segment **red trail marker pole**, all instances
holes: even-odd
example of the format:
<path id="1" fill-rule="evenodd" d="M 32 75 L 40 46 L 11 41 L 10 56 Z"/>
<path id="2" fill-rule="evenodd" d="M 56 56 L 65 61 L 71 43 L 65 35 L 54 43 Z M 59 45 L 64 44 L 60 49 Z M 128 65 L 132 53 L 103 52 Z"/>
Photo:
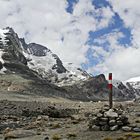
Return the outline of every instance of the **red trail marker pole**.
<path id="1" fill-rule="evenodd" d="M 108 83 L 109 91 L 109 108 L 111 109 L 113 105 L 112 98 L 113 87 L 112 84 L 112 73 L 109 73 L 109 79 Z"/>

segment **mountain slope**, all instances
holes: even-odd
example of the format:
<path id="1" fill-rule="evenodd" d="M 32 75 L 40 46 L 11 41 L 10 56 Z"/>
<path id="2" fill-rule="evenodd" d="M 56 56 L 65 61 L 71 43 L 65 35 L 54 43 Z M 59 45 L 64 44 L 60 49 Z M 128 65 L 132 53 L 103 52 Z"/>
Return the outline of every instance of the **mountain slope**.
<path id="1" fill-rule="evenodd" d="M 140 89 L 140 77 L 133 77 L 135 78 L 128 79 L 126 82 L 131 84 L 132 87 L 136 89 Z"/>
<path id="2" fill-rule="evenodd" d="M 65 93 L 63 89 L 62 90 L 56 86 L 51 84 L 48 80 L 44 79 L 36 72 L 31 69 L 27 66 L 28 61 L 24 55 L 23 52 L 20 41 L 17 34 L 14 32 L 12 28 L 7 28 L 2 32 L 0 34 L 1 34 L 0 39 L 1 37 L 0 46 L 0 93 L 3 94 L 16 93 L 26 95 L 26 94 L 34 96 L 36 95 L 51 96 L 59 96 L 63 94 L 65 97 Z M 5 31 L 6 29 L 6 33 Z"/>
<path id="3" fill-rule="evenodd" d="M 57 55 L 52 52 L 46 47 L 35 43 L 31 43 L 27 44 L 23 38 L 19 38 L 12 28 L 7 28 L 0 31 L 0 76 L 4 78 L 0 82 L 0 83 L 6 83 L 6 87 L 2 84 L 0 89 L 2 93 L 7 93 L 11 92 L 35 95 L 50 96 L 57 96 L 71 99 L 88 101 L 93 100 L 107 100 L 109 92 L 108 89 L 108 83 L 103 74 L 98 76 L 94 77 L 90 75 L 86 72 L 79 68 L 78 68 L 71 63 L 63 63 Z M 131 99 L 135 98 L 135 92 L 134 88 L 130 85 L 125 86 L 121 83 L 118 84 L 120 85 L 114 86 L 113 91 L 114 99 L 120 100 L 124 100 Z M 14 78 L 15 76 L 20 82 L 16 82 Z M 10 85 L 8 82 L 10 77 Z"/>
<path id="4" fill-rule="evenodd" d="M 126 81 L 124 82 L 130 85 L 135 91 L 136 98 L 140 98 L 140 77 L 136 77 L 129 79 Z"/>
<path id="5" fill-rule="evenodd" d="M 50 82 L 58 86 L 69 85 L 73 84 L 80 80 L 85 80 L 92 76 L 89 75 L 89 74 L 79 68 L 76 68 L 73 64 L 69 63 L 64 65 L 60 59 L 57 55 L 52 53 L 49 49 L 41 45 L 34 43 L 26 44 L 24 40 L 25 39 L 20 39 L 21 41 L 22 47 L 23 45 L 24 50 L 23 50 L 26 57 L 30 60 L 28 63 L 29 68 L 37 72 L 44 78 L 48 79 Z"/>

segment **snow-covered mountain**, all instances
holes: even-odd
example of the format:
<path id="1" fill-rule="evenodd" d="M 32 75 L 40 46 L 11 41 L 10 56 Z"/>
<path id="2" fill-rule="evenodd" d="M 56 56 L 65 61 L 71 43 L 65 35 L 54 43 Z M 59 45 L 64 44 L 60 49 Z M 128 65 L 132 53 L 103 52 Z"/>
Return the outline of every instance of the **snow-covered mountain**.
<path id="1" fill-rule="evenodd" d="M 87 80 L 90 76 L 90 75 L 81 69 L 75 66 L 71 63 L 63 63 L 57 55 L 51 52 L 51 50 L 50 50 L 44 46 L 34 43 L 26 44 L 24 41 L 24 39 L 21 39 L 22 48 L 28 47 L 25 49 L 23 49 L 24 54 L 29 61 L 28 63 L 28 67 L 33 70 L 39 73 L 42 77 L 47 79 L 48 80 L 52 83 L 58 85 L 56 86 L 70 85 L 80 81 Z"/>
<path id="2" fill-rule="evenodd" d="M 125 81 L 125 83 L 130 84 L 128 85 L 132 85 L 131 86 L 135 91 L 136 98 L 140 98 L 140 77 L 133 77 L 135 78 L 131 78 Z"/>
<path id="3" fill-rule="evenodd" d="M 65 63 L 63 64 L 59 57 L 55 54 L 50 51 L 47 47 L 34 43 L 27 44 L 23 38 L 19 39 L 18 35 L 14 32 L 12 28 L 5 28 L 7 29 L 0 30 L 0 46 L 1 50 L 0 51 L 0 55 L 1 63 L 3 63 L 3 59 L 1 58 L 3 51 L 8 45 L 8 44 L 14 40 L 16 41 L 19 52 L 23 54 L 25 57 L 27 61 L 27 66 L 31 69 L 37 72 L 40 76 L 54 84 L 58 85 L 56 86 L 70 85 L 80 81 L 87 80 L 90 76 L 90 75 L 81 69 L 75 66 L 71 63 Z M 5 69 L 4 66 L 2 70 L 1 68 L 1 73 L 3 73 Z"/>
<path id="4" fill-rule="evenodd" d="M 19 38 L 12 28 L 7 28 L 0 31 L 0 74 L 8 74 L 12 73 L 20 75 L 29 79 L 35 79 L 36 83 L 39 79 L 43 84 L 45 80 L 45 88 L 42 87 L 42 92 L 39 87 L 33 92 L 39 91 L 40 93 L 45 93 L 46 87 L 50 87 L 50 91 L 57 90 L 52 93 L 46 93 L 49 94 L 56 94 L 58 96 L 66 97 L 72 99 L 85 100 L 107 100 L 109 91 L 108 90 L 108 83 L 103 74 L 94 77 L 90 75 L 86 72 L 71 63 L 62 62 L 59 57 L 46 47 L 35 43 L 31 43 L 27 44 L 23 38 Z M 125 84 L 119 81 L 114 81 L 114 86 L 113 91 L 114 99 L 121 100 L 133 99 L 140 93 L 132 84 L 130 81 Z M 58 88 L 62 92 L 58 92 Z"/>
<path id="5" fill-rule="evenodd" d="M 132 78 L 126 81 L 114 80 L 113 79 L 113 84 L 114 88 L 117 88 L 115 89 L 114 90 L 118 89 L 116 90 L 119 90 L 122 92 L 124 92 L 127 94 L 124 96 L 133 96 L 134 94 L 135 98 L 139 98 L 140 96 L 140 77 L 134 77 L 136 78 Z"/>
<path id="6" fill-rule="evenodd" d="M 6 69 L 3 65 L 4 63 L 4 61 L 2 57 L 3 53 L 4 53 L 2 49 L 5 44 L 6 46 L 7 41 L 6 36 L 6 32 L 7 34 L 9 30 L 7 29 L 3 29 L 5 30 L 0 29 L 0 70 L 1 68 L 0 73 L 3 74 Z"/>
<path id="7" fill-rule="evenodd" d="M 138 89 L 140 90 L 140 77 L 133 77 L 135 78 L 131 78 L 126 81 L 126 82 L 130 83 L 130 84 L 133 88 Z"/>

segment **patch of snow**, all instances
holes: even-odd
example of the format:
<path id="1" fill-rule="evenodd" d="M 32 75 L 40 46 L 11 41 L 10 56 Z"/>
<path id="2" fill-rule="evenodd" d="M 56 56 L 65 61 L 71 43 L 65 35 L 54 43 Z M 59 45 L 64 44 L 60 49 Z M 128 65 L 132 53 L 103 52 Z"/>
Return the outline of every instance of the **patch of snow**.
<path id="1" fill-rule="evenodd" d="M 20 44 L 22 51 L 23 54 L 27 60 L 31 60 L 31 56 L 29 50 L 27 50 L 29 49 L 25 50 L 21 42 L 20 43 Z"/>
<path id="2" fill-rule="evenodd" d="M 6 73 L 4 72 L 8 70 L 4 67 L 0 70 L 0 74 L 4 74 Z"/>
<path id="3" fill-rule="evenodd" d="M 9 32 L 9 29 L 0 29 L 0 37 L 3 44 L 3 45 L 7 45 L 6 44 L 8 40 L 6 40 L 6 35 L 5 34 Z"/>
<path id="4" fill-rule="evenodd" d="M 3 52 L 4 54 L 3 50 L 0 49 L 0 60 L 2 64 L 4 64 L 4 60 L 2 58 Z"/>
<path id="5" fill-rule="evenodd" d="M 0 49 L 0 60 L 2 64 L 4 64 L 4 60 L 2 58 L 3 52 L 4 54 L 3 50 Z M 7 70 L 4 66 L 0 71 L 0 74 L 6 74 L 4 72 Z"/>
<path id="6" fill-rule="evenodd" d="M 114 87 L 115 86 L 117 89 L 118 87 L 122 82 L 119 80 L 113 79 L 112 83 Z"/>
<path id="7" fill-rule="evenodd" d="M 126 81 L 125 82 L 130 84 L 133 88 L 138 89 L 140 89 L 140 76 L 138 77 L 131 78 Z"/>
<path id="8" fill-rule="evenodd" d="M 58 78 L 62 78 L 62 76 L 68 79 L 67 80 L 63 80 L 57 84 L 59 85 L 57 86 L 66 86 L 74 84 L 78 82 L 87 80 L 90 76 L 87 72 L 84 71 L 79 68 L 77 68 L 79 67 L 71 63 L 65 63 L 67 62 L 63 63 L 64 66 L 67 70 L 67 72 L 60 75 L 61 74 L 57 75 L 60 77 Z"/>
<path id="9" fill-rule="evenodd" d="M 138 77 L 136 77 L 128 79 L 126 82 L 140 82 L 140 76 Z"/>
<path id="10" fill-rule="evenodd" d="M 42 77 L 46 78 L 46 75 L 51 73 L 50 69 L 51 71 L 54 64 L 56 64 L 56 59 L 54 59 L 51 53 L 48 53 L 47 56 L 43 56 L 39 57 L 38 56 L 30 55 L 29 56 L 31 60 L 31 61 L 28 62 L 28 67 L 33 70 L 37 71 L 38 73 L 42 75 Z"/>
<path id="11" fill-rule="evenodd" d="M 64 63 L 65 68 L 69 71 L 70 74 L 74 75 L 79 79 L 84 80 L 88 79 L 86 78 L 90 76 L 85 72 L 79 69 L 78 66 L 75 65 L 71 63 Z"/>
<path id="12" fill-rule="evenodd" d="M 114 87 L 118 88 L 119 85 L 122 84 L 127 88 L 129 89 L 128 84 L 127 86 L 127 82 L 114 79 L 113 78 L 113 82 L 112 83 Z"/>

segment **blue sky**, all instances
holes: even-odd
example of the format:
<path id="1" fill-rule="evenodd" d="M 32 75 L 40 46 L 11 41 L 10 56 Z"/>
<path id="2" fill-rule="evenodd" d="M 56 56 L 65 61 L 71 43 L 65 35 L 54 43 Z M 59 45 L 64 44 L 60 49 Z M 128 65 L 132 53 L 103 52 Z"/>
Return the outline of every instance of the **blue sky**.
<path id="1" fill-rule="evenodd" d="M 132 44 L 132 38 L 131 29 L 127 27 L 125 27 L 123 20 L 121 18 L 118 13 L 114 12 L 113 8 L 112 7 L 108 1 L 104 0 L 92 0 L 92 3 L 95 7 L 95 9 L 99 9 L 105 7 L 109 7 L 112 11 L 114 13 L 114 17 L 113 15 L 112 20 L 114 22 L 110 23 L 107 27 L 102 28 L 98 30 L 92 31 L 92 28 L 91 31 L 89 33 L 89 37 L 87 42 L 86 43 L 91 46 L 93 46 L 95 45 L 99 47 L 103 47 L 106 51 L 110 51 L 108 50 L 108 46 L 111 44 L 107 41 L 102 44 L 94 42 L 95 39 L 99 38 L 108 34 L 109 34 L 113 33 L 117 31 L 117 32 L 121 32 L 123 35 L 123 37 L 121 37 L 117 40 L 118 44 L 122 45 L 124 47 L 130 47 Z M 100 57 L 95 57 L 93 56 L 94 50 L 93 51 L 90 47 L 86 55 L 87 59 L 89 60 L 88 63 L 83 63 L 82 65 L 83 69 L 89 70 L 87 69 L 90 67 L 96 66 L 99 63 L 103 61 L 104 61 L 102 55 L 98 56 Z M 71 14 L 73 13 L 73 6 L 79 1 L 77 0 L 67 0 L 69 5 L 68 6 L 66 10 Z M 96 19 L 98 20 L 100 20 L 104 17 L 100 16 L 97 16 Z M 98 72 L 92 73 L 94 75 L 98 74 Z"/>

